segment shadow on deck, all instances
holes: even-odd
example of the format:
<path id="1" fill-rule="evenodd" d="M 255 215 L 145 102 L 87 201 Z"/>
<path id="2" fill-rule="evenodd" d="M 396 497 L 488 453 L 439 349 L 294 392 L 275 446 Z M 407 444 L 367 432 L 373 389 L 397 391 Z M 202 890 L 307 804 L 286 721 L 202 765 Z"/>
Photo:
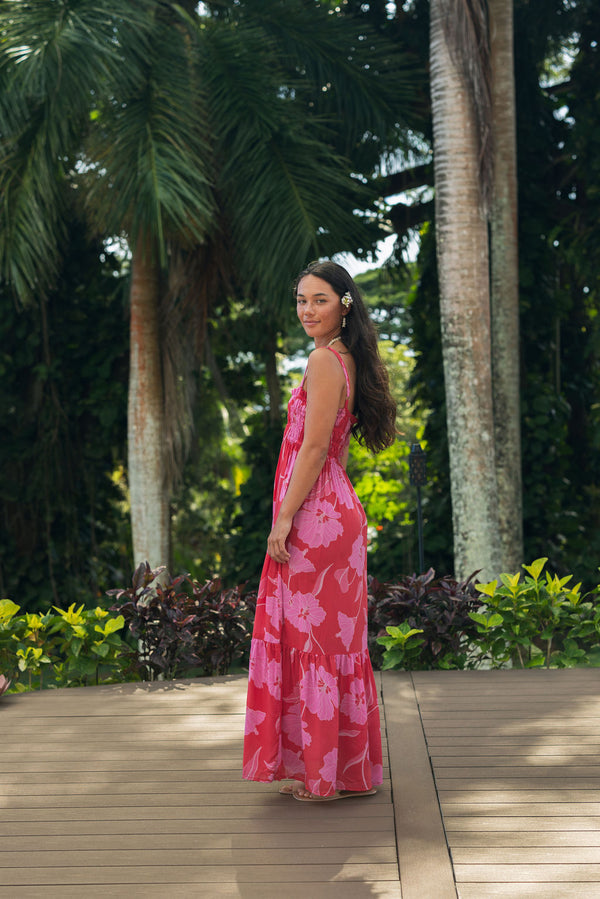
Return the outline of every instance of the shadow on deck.
<path id="1" fill-rule="evenodd" d="M 235 677 L 51 691 L 4 697 L 0 705 L 0 897 L 187 897 L 267 899 L 380 897 L 386 899 L 485 899 L 489 897 L 600 898 L 600 669 L 566 671 L 446 672 L 389 672 L 381 675 L 384 747 L 388 760 L 384 784 L 376 796 L 313 806 L 278 795 L 277 786 L 246 783 L 240 777 L 245 678 Z"/>

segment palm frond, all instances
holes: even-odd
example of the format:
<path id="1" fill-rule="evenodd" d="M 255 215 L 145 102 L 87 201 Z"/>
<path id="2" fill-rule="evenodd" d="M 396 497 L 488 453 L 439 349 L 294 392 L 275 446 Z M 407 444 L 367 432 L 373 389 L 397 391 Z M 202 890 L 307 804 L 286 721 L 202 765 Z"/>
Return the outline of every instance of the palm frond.
<path id="1" fill-rule="evenodd" d="M 119 70 L 126 81 L 138 64 L 125 65 L 119 47 L 119 28 L 135 32 L 138 49 L 138 62 L 143 58 L 148 26 L 148 0 L 132 2 L 65 0 L 60 3 L 44 0 L 28 3 L 5 0 L 0 7 L 0 189 L 2 199 L 0 237 L 0 276 L 9 282 L 24 301 L 36 292 L 44 292 L 52 283 L 60 250 L 64 187 L 90 121 L 90 112 L 110 73 Z"/>
<path id="2" fill-rule="evenodd" d="M 308 259 L 350 248 L 357 249 L 370 243 L 372 237 L 365 221 L 353 213 L 361 205 L 361 185 L 352 181 L 348 164 L 304 130 L 297 130 L 290 124 L 273 133 L 268 141 L 259 142 L 234 163 L 232 159 L 223 174 L 222 193 L 225 206 L 230 211 L 235 260 L 249 293 L 256 292 L 260 304 L 276 312 L 289 302 L 289 287 L 295 275 Z M 339 245 L 342 234 L 345 244 Z"/>
<path id="3" fill-rule="evenodd" d="M 264 0 L 259 4 L 247 2 L 234 5 L 242 30 L 249 26 L 261 29 L 265 37 L 277 47 L 280 64 L 285 75 L 284 85 L 289 79 L 296 98 L 303 92 L 312 113 L 335 118 L 338 124 L 339 136 L 344 142 L 338 146 L 345 154 L 355 144 L 357 134 L 377 134 L 384 147 L 386 134 L 391 138 L 397 125 L 404 120 L 404 114 L 414 101 L 417 79 L 413 60 L 401 53 L 396 46 L 358 17 L 348 16 L 326 4 L 291 3 L 286 0 Z"/>
<path id="4" fill-rule="evenodd" d="M 216 187 L 230 225 L 236 264 L 249 295 L 255 293 L 273 311 L 289 303 L 289 283 L 308 258 L 350 249 L 369 249 L 380 234 L 368 219 L 355 215 L 355 209 L 370 205 L 368 194 L 358 180 L 352 178 L 350 163 L 335 149 L 339 144 L 339 128 L 346 129 L 354 144 L 364 139 L 367 124 L 374 121 L 371 103 L 360 124 L 343 122 L 331 106 L 318 115 L 308 98 L 307 85 L 315 75 L 299 64 L 305 41 L 309 42 L 316 66 L 320 57 L 311 42 L 312 30 L 296 48 L 296 63 L 277 34 L 275 11 L 283 15 L 280 3 L 270 1 L 260 5 L 254 22 L 254 7 L 236 3 L 235 10 L 247 8 L 247 19 L 231 15 L 223 20 L 204 23 L 201 61 L 211 128 L 215 136 L 215 158 L 220 161 Z M 333 73 L 334 45 L 342 62 L 336 65 L 353 72 L 347 42 L 335 43 L 333 39 L 324 42 L 323 67 Z M 351 73 L 356 83 L 351 90 L 361 98 L 368 80 L 367 73 Z M 284 28 L 289 24 L 292 6 L 303 23 L 304 3 L 286 5 Z M 264 10 L 270 10 L 269 28 L 265 27 Z M 370 82 L 371 98 L 377 93 L 377 84 Z M 312 81 L 312 88 L 317 94 L 321 89 Z"/>
<path id="5" fill-rule="evenodd" d="M 140 228 L 149 229 L 163 251 L 168 237 L 177 232 L 179 241 L 191 245 L 204 240 L 214 214 L 211 165 L 212 151 L 208 133 L 202 88 L 190 49 L 190 35 L 173 22 L 157 23 L 145 67 L 134 90 L 111 97 L 101 110 L 87 146 L 88 156 L 93 166 L 87 192 L 87 205 L 94 220 L 100 228 L 117 231 L 124 227 L 133 243 Z"/>

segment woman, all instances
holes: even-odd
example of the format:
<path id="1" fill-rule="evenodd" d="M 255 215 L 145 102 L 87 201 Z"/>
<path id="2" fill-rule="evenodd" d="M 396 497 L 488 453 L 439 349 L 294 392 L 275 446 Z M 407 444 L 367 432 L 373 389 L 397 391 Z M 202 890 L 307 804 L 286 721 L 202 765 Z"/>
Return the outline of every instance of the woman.
<path id="1" fill-rule="evenodd" d="M 382 782 L 381 736 L 377 695 L 367 647 L 366 517 L 345 471 L 351 431 L 375 453 L 394 442 L 396 405 L 389 391 L 387 374 L 378 353 L 376 332 L 353 280 L 340 265 L 327 261 L 311 264 L 296 280 L 297 313 L 305 331 L 315 342 L 301 386 L 293 391 L 275 480 L 273 520 L 259 590 L 251 653 L 244 749 L 243 778 L 263 782 L 290 778 L 295 782 L 280 789 L 301 801 L 317 802 L 375 793 L 374 786 Z"/>

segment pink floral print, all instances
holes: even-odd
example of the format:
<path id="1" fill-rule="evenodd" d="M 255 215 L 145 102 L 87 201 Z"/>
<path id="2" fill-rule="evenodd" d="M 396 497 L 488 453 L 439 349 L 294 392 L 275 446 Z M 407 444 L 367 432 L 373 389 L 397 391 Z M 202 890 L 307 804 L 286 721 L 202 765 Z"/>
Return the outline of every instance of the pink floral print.
<path id="1" fill-rule="evenodd" d="M 312 666 L 305 673 L 300 685 L 300 692 L 301 700 L 304 701 L 309 711 L 323 721 L 332 719 L 339 704 L 338 688 L 336 677 L 325 670 L 324 666 L 320 666 L 315 670 Z"/>
<path id="2" fill-rule="evenodd" d="M 326 614 L 324 610 L 319 604 L 317 600 L 310 594 L 295 593 L 289 595 L 285 604 L 285 609 L 286 619 L 295 627 L 300 631 L 307 633 L 311 631 L 312 627 L 320 624 L 324 621 Z"/>
<path id="3" fill-rule="evenodd" d="M 351 683 L 349 692 L 344 695 L 342 700 L 341 707 L 342 713 L 348 716 L 352 722 L 363 724 L 367 721 L 367 711 L 365 690 L 363 682 L 357 678 Z"/>
<path id="4" fill-rule="evenodd" d="M 343 533 L 343 527 L 341 521 L 341 514 L 330 501 L 321 499 L 308 498 L 295 517 L 295 524 L 297 528 L 298 539 L 305 543 L 308 547 L 315 548 L 320 546 L 327 547 Z"/>

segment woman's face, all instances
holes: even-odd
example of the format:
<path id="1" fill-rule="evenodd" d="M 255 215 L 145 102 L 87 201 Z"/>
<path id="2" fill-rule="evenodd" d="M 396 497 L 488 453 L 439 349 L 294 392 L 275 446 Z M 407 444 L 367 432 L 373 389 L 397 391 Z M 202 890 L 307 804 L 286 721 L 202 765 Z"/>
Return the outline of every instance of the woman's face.
<path id="1" fill-rule="evenodd" d="M 314 275 L 306 275 L 300 281 L 297 288 L 297 315 L 304 328 L 306 334 L 314 340 L 317 347 L 326 345 L 331 339 L 341 333 L 341 328 L 343 309 L 338 295 L 327 281 Z"/>

